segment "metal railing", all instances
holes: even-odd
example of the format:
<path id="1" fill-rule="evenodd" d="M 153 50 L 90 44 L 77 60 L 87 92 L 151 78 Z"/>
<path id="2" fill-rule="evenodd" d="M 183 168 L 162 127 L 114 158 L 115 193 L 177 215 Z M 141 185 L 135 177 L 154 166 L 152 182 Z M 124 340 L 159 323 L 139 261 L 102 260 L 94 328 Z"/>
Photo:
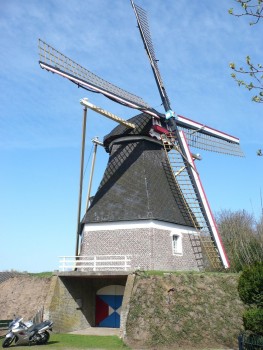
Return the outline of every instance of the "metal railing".
<path id="1" fill-rule="evenodd" d="M 238 338 L 238 346 L 239 350 L 263 350 L 263 335 L 255 334 L 240 334 Z"/>
<path id="2" fill-rule="evenodd" d="M 131 255 L 91 255 L 87 256 L 69 256 L 59 257 L 59 271 L 71 271 L 75 270 L 80 271 L 127 271 L 131 269 Z"/>
<path id="3" fill-rule="evenodd" d="M 10 319 L 8 320 L 0 320 L 0 339 L 4 338 L 7 332 L 7 331 L 9 324 L 12 320 Z"/>

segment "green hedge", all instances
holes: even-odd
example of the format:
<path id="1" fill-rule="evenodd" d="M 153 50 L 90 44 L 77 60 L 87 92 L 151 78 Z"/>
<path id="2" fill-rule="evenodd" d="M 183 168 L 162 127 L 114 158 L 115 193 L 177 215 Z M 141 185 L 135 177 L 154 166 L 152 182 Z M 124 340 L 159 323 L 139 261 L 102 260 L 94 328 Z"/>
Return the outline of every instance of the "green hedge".
<path id="1" fill-rule="evenodd" d="M 243 315 L 244 328 L 247 330 L 251 331 L 254 333 L 261 335 L 263 335 L 263 308 L 259 308 L 255 307 L 256 308 L 252 308 L 245 311 Z"/>
<path id="2" fill-rule="evenodd" d="M 263 262 L 260 262 L 248 267 L 244 269 L 239 279 L 238 290 L 240 297 L 244 303 L 249 305 L 254 304 L 260 307 L 263 307 Z"/>
<path id="3" fill-rule="evenodd" d="M 238 286 L 238 290 L 240 297 L 245 304 L 249 305 L 249 309 L 244 312 L 243 317 L 243 322 L 245 330 L 249 331 L 259 336 L 263 335 L 263 262 L 258 262 L 244 269 L 240 276 Z"/>

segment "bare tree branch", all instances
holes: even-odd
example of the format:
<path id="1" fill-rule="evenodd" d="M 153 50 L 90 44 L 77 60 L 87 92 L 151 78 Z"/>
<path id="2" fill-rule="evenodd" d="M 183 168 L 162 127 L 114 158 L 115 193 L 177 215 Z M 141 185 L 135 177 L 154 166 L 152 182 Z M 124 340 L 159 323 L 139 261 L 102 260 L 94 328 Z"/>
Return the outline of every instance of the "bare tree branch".
<path id="1" fill-rule="evenodd" d="M 252 63 L 250 58 L 251 57 L 247 56 L 246 61 L 246 68 L 241 67 L 236 69 L 235 63 L 231 62 L 229 66 L 235 73 L 231 74 L 232 78 L 237 82 L 239 86 L 243 86 L 249 90 L 259 90 L 259 93 L 252 97 L 252 101 L 259 103 L 263 103 L 263 64 L 258 64 L 256 65 Z M 238 17 L 247 16 L 251 17 L 255 19 L 254 21 L 250 22 L 250 26 L 251 25 L 257 24 L 263 16 L 263 0 L 233 0 L 241 6 L 243 12 L 236 13 L 233 8 L 229 8 L 229 13 L 234 16 Z M 240 75 L 249 76 L 250 80 L 246 80 L 240 79 Z"/>
<path id="2" fill-rule="evenodd" d="M 233 9 L 234 8 L 229 9 L 229 13 L 237 17 L 247 16 L 255 18 L 255 21 L 251 22 L 250 21 L 250 25 L 258 24 L 259 20 L 263 17 L 263 0 L 234 0 L 238 3 L 239 3 L 242 8 L 243 12 L 239 13 L 235 13 Z"/>
<path id="3" fill-rule="evenodd" d="M 231 69 L 235 72 L 231 74 L 232 78 L 237 82 L 239 86 L 243 86 L 247 88 L 249 91 L 253 89 L 254 90 L 259 90 L 259 93 L 252 98 L 253 102 L 263 103 L 263 66 L 262 64 L 258 64 L 256 65 L 252 63 L 250 58 L 251 57 L 247 56 L 246 61 L 247 68 L 246 69 L 242 68 L 244 67 L 236 68 L 235 63 L 231 62 L 229 65 Z M 250 81 L 239 79 L 239 77 L 235 73 L 242 74 L 245 76 L 249 76 L 250 77 Z"/>

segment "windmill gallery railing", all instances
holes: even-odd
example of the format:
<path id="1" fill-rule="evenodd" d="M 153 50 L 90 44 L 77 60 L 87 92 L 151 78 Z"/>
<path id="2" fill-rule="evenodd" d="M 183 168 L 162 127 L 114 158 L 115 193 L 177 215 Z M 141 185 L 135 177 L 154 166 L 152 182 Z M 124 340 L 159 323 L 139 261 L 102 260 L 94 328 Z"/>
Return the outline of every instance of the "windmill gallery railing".
<path id="1" fill-rule="evenodd" d="M 131 269 L 131 255 L 91 255 L 87 256 L 69 256 L 59 257 L 59 271 L 72 271 L 76 270 L 81 271 L 127 271 Z"/>

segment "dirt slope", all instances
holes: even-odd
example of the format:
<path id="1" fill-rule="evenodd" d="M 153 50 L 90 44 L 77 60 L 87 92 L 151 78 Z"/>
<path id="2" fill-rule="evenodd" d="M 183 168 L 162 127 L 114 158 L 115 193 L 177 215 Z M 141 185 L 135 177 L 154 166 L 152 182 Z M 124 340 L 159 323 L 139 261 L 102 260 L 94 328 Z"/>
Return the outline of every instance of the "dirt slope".
<path id="1" fill-rule="evenodd" d="M 41 307 L 43 307 L 49 290 L 50 282 L 51 278 L 42 278 L 32 277 L 28 275 L 18 275 L 10 278 L 0 284 L 0 319 L 12 319 L 14 315 L 23 317 L 25 321 L 31 319 Z"/>

